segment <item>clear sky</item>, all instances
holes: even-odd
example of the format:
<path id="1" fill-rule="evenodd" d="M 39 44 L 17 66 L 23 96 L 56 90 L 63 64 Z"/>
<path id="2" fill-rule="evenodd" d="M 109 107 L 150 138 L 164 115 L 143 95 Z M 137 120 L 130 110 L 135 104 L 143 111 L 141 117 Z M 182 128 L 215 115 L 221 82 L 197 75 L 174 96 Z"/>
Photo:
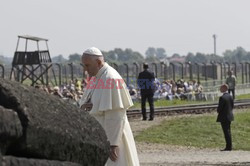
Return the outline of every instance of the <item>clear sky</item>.
<path id="1" fill-rule="evenodd" d="M 94 46 L 106 51 L 116 48 L 130 48 L 143 54 L 145 54 L 147 47 L 164 48 L 168 56 L 177 53 L 185 55 L 189 52 L 213 53 L 213 34 L 217 34 L 217 53 L 221 55 L 226 49 L 234 49 L 238 46 L 241 46 L 250 52 L 250 23 L 249 19 L 250 13 L 250 0 L 88 0 L 0 0 L 0 55 L 12 56 L 15 50 L 18 35 L 32 35 L 49 39 L 49 44 L 51 55 L 54 56 L 61 54 L 65 56 L 74 53 L 81 53 L 88 47 Z M 19 45 L 24 49 L 23 45 Z"/>

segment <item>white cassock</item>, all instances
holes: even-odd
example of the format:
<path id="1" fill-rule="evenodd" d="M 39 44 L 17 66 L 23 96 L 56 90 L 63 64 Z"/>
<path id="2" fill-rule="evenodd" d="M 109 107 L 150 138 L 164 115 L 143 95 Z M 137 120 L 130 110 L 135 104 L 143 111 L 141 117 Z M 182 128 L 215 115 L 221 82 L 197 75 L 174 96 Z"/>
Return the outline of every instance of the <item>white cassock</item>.
<path id="1" fill-rule="evenodd" d="M 101 124 L 105 131 L 108 139 L 110 141 L 110 145 L 115 145 L 119 146 L 119 156 L 117 161 L 113 162 L 112 160 L 108 159 L 106 166 L 140 166 L 139 161 L 135 144 L 134 138 L 126 114 L 126 110 L 133 105 L 130 95 L 128 91 L 125 83 L 119 73 L 113 68 L 106 63 L 105 63 L 103 67 L 99 70 L 96 76 L 92 78 L 82 98 L 79 102 L 80 106 L 85 103 L 90 98 L 93 105 L 90 114 Z M 94 82 L 93 78 L 97 79 Z"/>

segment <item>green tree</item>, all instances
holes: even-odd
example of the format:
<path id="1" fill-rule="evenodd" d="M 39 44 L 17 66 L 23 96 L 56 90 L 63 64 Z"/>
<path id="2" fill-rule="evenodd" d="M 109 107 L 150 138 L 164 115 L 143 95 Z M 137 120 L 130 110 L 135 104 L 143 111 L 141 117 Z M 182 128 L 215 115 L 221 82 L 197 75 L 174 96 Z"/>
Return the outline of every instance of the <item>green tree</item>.
<path id="1" fill-rule="evenodd" d="M 172 58 L 180 58 L 181 56 L 179 54 L 175 53 L 172 55 Z"/>
<path id="2" fill-rule="evenodd" d="M 195 55 L 192 53 L 188 53 L 188 55 L 187 55 L 185 60 L 188 62 L 191 61 L 189 62 L 194 62 Z"/>
<path id="3" fill-rule="evenodd" d="M 249 60 L 250 59 L 249 56 L 249 52 L 247 52 L 244 48 L 240 47 L 238 47 L 234 50 L 226 50 L 223 54 L 224 56 L 224 60 L 231 63 L 234 62 L 238 62 L 236 63 L 242 62 L 246 60 Z"/>
<path id="4" fill-rule="evenodd" d="M 232 58 L 233 52 L 231 50 L 227 50 L 223 53 L 224 57 L 224 61 L 232 63 L 230 62 L 232 62 Z"/>
<path id="5" fill-rule="evenodd" d="M 144 61 L 144 57 L 138 52 L 135 52 L 131 49 L 127 49 L 123 50 L 119 48 L 117 48 L 115 49 L 107 52 L 103 52 L 103 53 L 105 57 L 106 61 L 113 63 L 121 64 L 126 63 L 135 63 L 133 62 L 142 63 Z"/>
<path id="6" fill-rule="evenodd" d="M 235 51 L 234 52 L 234 58 L 236 62 L 240 62 L 244 61 L 245 58 L 247 54 L 247 52 L 245 51 L 246 50 L 241 47 L 237 47 Z"/>
<path id="7" fill-rule="evenodd" d="M 163 59 L 167 57 L 166 52 L 164 48 L 157 48 L 156 51 L 156 57 L 159 59 Z"/>
<path id="8" fill-rule="evenodd" d="M 69 59 L 68 62 L 82 63 L 81 62 L 81 55 L 76 53 L 74 54 L 69 55 Z"/>
<path id="9" fill-rule="evenodd" d="M 156 49 L 154 47 L 150 47 L 146 50 L 145 54 L 147 59 L 149 57 L 154 57 L 156 54 Z"/>
<path id="10" fill-rule="evenodd" d="M 245 60 L 246 61 L 250 61 L 250 53 L 249 51 L 246 55 Z"/>
<path id="11" fill-rule="evenodd" d="M 132 57 L 130 60 L 132 62 L 143 63 L 144 61 L 144 57 L 138 52 L 133 52 Z"/>
<path id="12" fill-rule="evenodd" d="M 102 52 L 104 56 L 105 61 L 109 62 L 110 63 L 117 63 L 117 57 L 118 57 L 115 51 L 112 50 L 107 52 L 103 51 Z"/>
<path id="13" fill-rule="evenodd" d="M 55 63 L 64 63 L 68 60 L 66 59 L 61 55 L 57 55 L 59 56 L 52 57 L 52 62 Z"/>

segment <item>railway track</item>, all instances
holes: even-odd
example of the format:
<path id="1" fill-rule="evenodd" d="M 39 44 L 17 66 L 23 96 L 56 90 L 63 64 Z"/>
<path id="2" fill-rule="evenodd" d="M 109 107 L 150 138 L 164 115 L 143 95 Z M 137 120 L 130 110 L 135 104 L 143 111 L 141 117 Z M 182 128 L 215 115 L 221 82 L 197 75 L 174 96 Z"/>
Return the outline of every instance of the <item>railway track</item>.
<path id="1" fill-rule="evenodd" d="M 155 116 L 164 116 L 168 115 L 185 114 L 197 114 L 210 113 L 216 111 L 217 107 L 218 107 L 218 103 L 211 103 L 207 104 L 197 104 L 178 106 L 173 106 L 161 107 L 155 108 Z M 236 109 L 249 108 L 250 106 L 250 99 L 245 99 L 241 100 L 236 100 L 234 104 L 235 108 Z M 131 109 L 127 111 L 127 114 L 128 118 L 137 118 L 141 117 L 141 110 L 139 109 Z M 149 114 L 149 110 L 147 108 L 147 114 Z"/>

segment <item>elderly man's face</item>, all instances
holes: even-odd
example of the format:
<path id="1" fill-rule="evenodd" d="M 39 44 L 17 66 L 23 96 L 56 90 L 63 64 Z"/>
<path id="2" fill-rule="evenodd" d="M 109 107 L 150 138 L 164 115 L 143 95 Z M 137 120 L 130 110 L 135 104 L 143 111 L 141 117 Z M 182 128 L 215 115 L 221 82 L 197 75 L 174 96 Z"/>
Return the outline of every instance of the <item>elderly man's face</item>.
<path id="1" fill-rule="evenodd" d="M 84 67 L 84 70 L 87 71 L 90 77 L 95 76 L 98 72 L 100 68 L 99 67 L 98 60 L 94 58 L 93 58 L 90 56 L 84 56 L 82 59 L 82 63 Z"/>

